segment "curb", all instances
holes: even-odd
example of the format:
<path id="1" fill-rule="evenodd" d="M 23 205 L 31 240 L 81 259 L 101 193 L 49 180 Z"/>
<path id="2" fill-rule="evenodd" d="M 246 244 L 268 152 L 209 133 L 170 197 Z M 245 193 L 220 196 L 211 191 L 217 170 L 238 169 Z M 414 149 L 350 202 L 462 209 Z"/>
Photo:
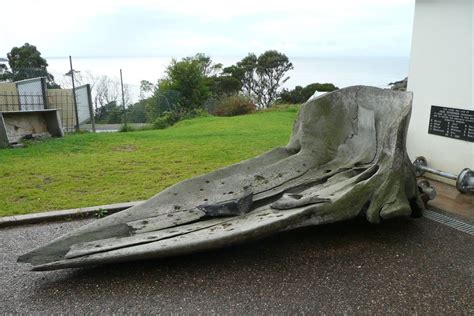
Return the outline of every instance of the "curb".
<path id="1" fill-rule="evenodd" d="M 12 216 L 0 217 L 0 228 L 3 227 L 17 226 L 27 224 L 31 224 L 45 222 L 49 221 L 64 220 L 92 217 L 97 211 L 102 210 L 107 211 L 107 214 L 115 213 L 129 208 L 142 203 L 145 201 L 133 201 L 122 203 L 110 204 L 99 206 L 86 207 L 73 209 L 53 211 L 44 212 L 29 214 Z"/>

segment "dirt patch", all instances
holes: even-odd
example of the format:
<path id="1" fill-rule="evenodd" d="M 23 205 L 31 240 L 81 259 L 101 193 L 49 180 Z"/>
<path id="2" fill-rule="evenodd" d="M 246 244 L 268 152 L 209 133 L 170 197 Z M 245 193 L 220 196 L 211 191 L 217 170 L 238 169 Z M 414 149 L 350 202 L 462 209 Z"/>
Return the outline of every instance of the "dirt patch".
<path id="1" fill-rule="evenodd" d="M 54 182 L 54 178 L 52 177 L 48 177 L 50 176 L 46 177 L 43 179 L 43 183 L 46 184 L 48 184 Z"/>
<path id="2" fill-rule="evenodd" d="M 133 145 L 122 145 L 120 146 L 115 147 L 111 150 L 115 151 L 120 152 L 132 152 L 137 150 L 137 147 Z"/>

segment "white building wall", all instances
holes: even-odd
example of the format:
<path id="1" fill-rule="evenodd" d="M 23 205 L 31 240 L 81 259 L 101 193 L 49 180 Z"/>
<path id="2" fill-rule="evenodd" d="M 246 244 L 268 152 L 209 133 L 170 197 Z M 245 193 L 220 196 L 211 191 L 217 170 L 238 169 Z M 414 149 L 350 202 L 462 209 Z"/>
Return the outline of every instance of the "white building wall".
<path id="1" fill-rule="evenodd" d="M 417 0 L 416 3 L 408 85 L 408 90 L 414 93 L 413 107 L 407 142 L 408 153 L 412 159 L 418 156 L 426 156 L 429 166 L 457 174 L 462 169 L 466 167 L 474 169 L 474 143 L 472 142 L 428 134 L 430 111 L 432 105 L 455 108 L 474 110 L 473 100 L 474 80 L 473 82 L 474 60 L 473 42 L 474 36 L 473 28 L 474 0 Z"/>

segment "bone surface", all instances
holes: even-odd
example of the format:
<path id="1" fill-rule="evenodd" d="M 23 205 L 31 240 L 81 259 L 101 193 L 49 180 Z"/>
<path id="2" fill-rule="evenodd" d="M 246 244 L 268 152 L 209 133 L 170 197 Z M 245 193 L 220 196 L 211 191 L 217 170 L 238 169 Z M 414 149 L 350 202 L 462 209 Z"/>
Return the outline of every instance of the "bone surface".
<path id="1" fill-rule="evenodd" d="M 33 264 L 33 270 L 48 270 L 179 255 L 222 247 L 257 239 L 282 231 L 303 226 L 324 224 L 364 216 L 371 224 L 399 216 L 420 216 L 423 205 L 416 182 L 414 169 L 405 148 L 412 98 L 412 93 L 364 86 L 354 86 L 334 91 L 310 100 L 301 107 L 288 145 L 276 148 L 262 155 L 207 174 L 183 181 L 159 193 L 144 203 L 94 222 L 55 240 L 48 244 L 20 257 L 18 261 Z"/>

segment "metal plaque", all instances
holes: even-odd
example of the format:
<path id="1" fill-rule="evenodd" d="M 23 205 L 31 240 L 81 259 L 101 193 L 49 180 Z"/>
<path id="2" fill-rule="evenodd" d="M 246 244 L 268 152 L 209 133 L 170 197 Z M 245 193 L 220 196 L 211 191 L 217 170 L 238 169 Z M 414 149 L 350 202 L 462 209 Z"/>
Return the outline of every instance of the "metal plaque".
<path id="1" fill-rule="evenodd" d="M 431 106 L 430 119 L 428 133 L 431 134 L 472 142 L 474 142 L 474 111 L 470 110 L 437 106 L 433 105 Z"/>

